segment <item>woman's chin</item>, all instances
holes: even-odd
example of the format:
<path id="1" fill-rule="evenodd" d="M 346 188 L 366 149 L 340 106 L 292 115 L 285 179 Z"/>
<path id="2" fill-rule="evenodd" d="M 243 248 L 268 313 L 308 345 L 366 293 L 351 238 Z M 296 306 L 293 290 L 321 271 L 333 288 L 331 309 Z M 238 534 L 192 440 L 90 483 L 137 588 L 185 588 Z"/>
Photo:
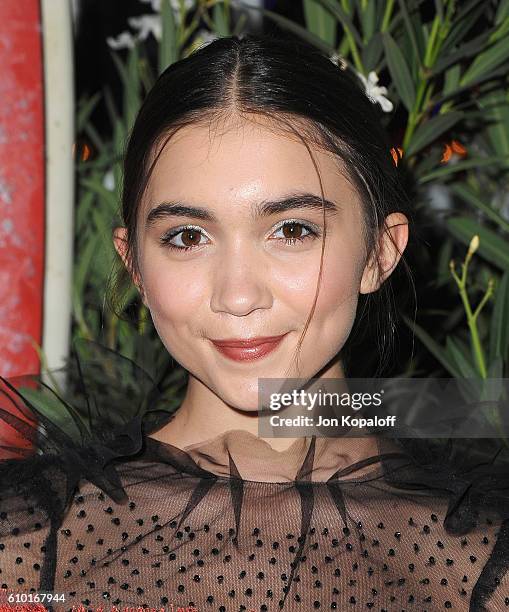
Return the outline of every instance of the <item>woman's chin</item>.
<path id="1" fill-rule="evenodd" d="M 258 411 L 259 398 L 257 389 L 253 392 L 247 392 L 243 393 L 241 389 L 238 390 L 234 388 L 224 389 L 217 388 L 216 392 L 219 398 L 232 408 L 240 412 L 253 415 Z"/>

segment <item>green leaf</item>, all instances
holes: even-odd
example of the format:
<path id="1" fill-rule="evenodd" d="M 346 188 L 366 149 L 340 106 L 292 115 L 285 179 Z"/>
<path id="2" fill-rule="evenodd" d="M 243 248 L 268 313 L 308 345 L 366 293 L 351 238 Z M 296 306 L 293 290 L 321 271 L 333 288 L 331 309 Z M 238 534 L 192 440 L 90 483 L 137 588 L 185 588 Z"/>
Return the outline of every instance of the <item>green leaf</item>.
<path id="1" fill-rule="evenodd" d="M 331 46 L 336 46 L 336 28 L 337 22 L 330 12 L 323 7 L 317 0 L 304 0 L 303 5 L 305 21 L 308 30 Z"/>
<path id="2" fill-rule="evenodd" d="M 127 83 L 124 83 L 124 111 L 126 119 L 126 124 L 129 130 L 134 123 L 135 118 L 141 104 L 141 82 L 139 72 L 139 54 L 137 44 L 129 52 L 127 60 Z"/>
<path id="3" fill-rule="evenodd" d="M 450 282 L 451 277 L 449 267 L 449 263 L 452 257 L 453 247 L 453 240 L 449 235 L 442 243 L 439 249 L 439 253 L 435 280 L 437 288 Z"/>
<path id="4" fill-rule="evenodd" d="M 119 119 L 120 115 L 116 107 L 112 93 L 110 88 L 107 84 L 104 89 L 104 95 L 105 103 L 108 113 L 111 124 L 116 120 Z"/>
<path id="5" fill-rule="evenodd" d="M 442 53 L 442 55 L 437 61 L 433 67 L 431 74 L 434 76 L 438 75 L 451 65 L 458 64 L 467 58 L 478 53 L 488 45 L 488 37 L 496 30 L 495 29 L 483 31 L 480 35 L 464 44 L 450 53 Z"/>
<path id="6" fill-rule="evenodd" d="M 461 67 L 458 63 L 450 68 L 446 71 L 444 80 L 443 91 L 445 94 L 454 92 L 458 88 L 461 71 Z"/>
<path id="7" fill-rule="evenodd" d="M 461 376 L 467 378 L 478 378 L 479 375 L 469 358 L 470 351 L 461 346 L 461 343 L 450 336 L 447 336 L 446 341 L 446 349 L 450 358 L 456 365 Z"/>
<path id="8" fill-rule="evenodd" d="M 498 357 L 504 359 L 508 356 L 509 344 L 509 271 L 506 271 L 503 275 L 497 287 L 496 287 L 494 296 L 495 302 L 490 324 L 490 343 L 489 347 L 490 361 Z"/>
<path id="9" fill-rule="evenodd" d="M 442 92 L 441 96 L 439 91 L 437 96 L 433 97 L 432 101 L 435 106 L 439 105 L 453 98 L 459 98 L 460 94 L 471 91 L 472 85 L 465 85 L 463 86 L 458 86 L 454 91 L 447 93 Z M 505 78 L 507 75 L 507 71 L 504 66 L 495 71 L 482 76 L 476 81 L 475 86 L 485 82 L 492 81 L 500 77 Z M 470 92 L 469 95 L 471 97 Z"/>
<path id="10" fill-rule="evenodd" d="M 80 256 L 76 261 L 76 265 L 74 269 L 73 280 L 74 287 L 77 295 L 84 296 L 89 271 L 93 257 L 97 249 L 98 235 L 95 235 L 80 251 Z"/>
<path id="11" fill-rule="evenodd" d="M 369 41 L 367 45 L 363 48 L 361 56 L 363 64 L 367 72 L 373 70 L 377 71 L 376 69 L 384 51 L 383 41 L 381 33 L 376 33 Z"/>
<path id="12" fill-rule="evenodd" d="M 461 10 L 459 10 L 453 22 L 450 30 L 442 46 L 442 52 L 443 54 L 466 38 L 473 26 L 477 23 L 479 19 L 485 11 L 485 0 L 472 0 L 469 2 L 462 2 Z"/>
<path id="13" fill-rule="evenodd" d="M 389 71 L 397 92 L 406 108 L 409 112 L 413 109 L 415 102 L 415 89 L 409 68 L 403 55 L 390 34 L 384 32 L 383 40 Z"/>
<path id="14" fill-rule="evenodd" d="M 153 71 L 152 67 L 149 61 L 144 57 L 141 61 L 140 59 L 139 70 L 140 80 L 144 91 L 147 92 L 151 90 L 155 82 L 156 78 Z"/>
<path id="15" fill-rule="evenodd" d="M 238 36 L 239 35 L 244 31 L 245 27 L 246 24 L 248 20 L 248 16 L 245 14 L 241 14 L 236 23 L 232 32 L 232 35 Z"/>
<path id="16" fill-rule="evenodd" d="M 477 101 L 478 106 L 482 109 L 489 124 L 486 129 L 493 147 L 497 155 L 505 156 L 509 164 L 509 93 L 507 90 L 499 89 L 491 91 L 480 97 Z"/>
<path id="17" fill-rule="evenodd" d="M 81 183 L 82 185 L 96 193 L 101 199 L 107 203 L 110 210 L 115 211 L 118 203 L 117 199 L 114 193 L 105 188 L 102 182 L 102 178 L 96 176 L 92 178 L 82 178 Z"/>
<path id="18" fill-rule="evenodd" d="M 83 193 L 79 199 L 75 217 L 75 227 L 78 236 L 83 236 L 83 230 L 87 228 L 90 212 L 96 195 L 91 190 L 83 190 Z"/>
<path id="19" fill-rule="evenodd" d="M 504 363 L 502 357 L 498 357 L 492 361 L 489 366 L 487 372 L 487 379 L 494 378 L 503 378 L 503 371 Z"/>
<path id="20" fill-rule="evenodd" d="M 500 0 L 495 19 L 495 23 L 498 25 L 502 23 L 506 19 L 509 17 L 509 0 Z"/>
<path id="21" fill-rule="evenodd" d="M 78 333 L 85 337 L 89 337 L 90 335 L 87 324 L 85 320 L 84 313 L 84 305 L 83 303 L 84 295 L 78 293 L 77 289 L 74 285 L 71 289 L 72 305 L 73 322 L 77 328 Z"/>
<path id="22" fill-rule="evenodd" d="M 422 22 L 418 7 L 419 2 L 417 2 L 415 8 L 410 15 L 410 19 L 415 35 L 417 46 L 419 53 L 419 57 L 424 57 L 425 52 L 426 48 L 426 44 L 424 38 L 424 34 L 422 28 Z"/>
<path id="23" fill-rule="evenodd" d="M 480 77 L 484 77 L 509 59 L 509 37 L 504 36 L 495 43 L 475 59 L 463 76 L 460 82 L 461 85 L 473 85 Z"/>
<path id="24" fill-rule="evenodd" d="M 178 59 L 178 55 L 177 34 L 174 13 L 169 0 L 162 0 L 161 11 L 162 33 L 159 47 L 158 64 L 159 74 L 163 72 L 166 68 Z"/>
<path id="25" fill-rule="evenodd" d="M 321 3 L 329 10 L 331 14 L 335 16 L 337 20 L 341 23 L 344 29 L 348 29 L 355 41 L 358 46 L 362 48 L 362 40 L 350 17 L 345 10 L 344 11 L 337 0 L 320 0 Z"/>
<path id="26" fill-rule="evenodd" d="M 136 44 L 128 53 L 126 64 L 125 65 L 116 53 L 112 52 L 111 56 L 116 66 L 122 83 L 123 97 L 123 112 L 127 126 L 131 126 L 141 102 L 140 95 L 140 81 L 138 71 L 138 50 Z"/>
<path id="27" fill-rule="evenodd" d="M 273 21 L 282 28 L 300 37 L 307 42 L 313 45 L 328 55 L 332 55 L 335 49 L 314 34 L 310 32 L 305 28 L 293 21 L 269 10 L 263 9 L 262 13 Z"/>
<path id="28" fill-rule="evenodd" d="M 88 99 L 82 98 L 78 105 L 78 112 L 76 118 L 76 132 L 79 133 L 83 130 L 85 125 L 89 120 L 91 115 L 97 104 L 101 98 L 101 92 L 97 92 Z"/>
<path id="29" fill-rule="evenodd" d="M 386 30 L 392 33 L 400 31 L 400 23 L 402 19 L 401 11 L 395 9 L 392 13 L 391 18 Z M 418 22 L 420 25 L 420 21 L 419 9 L 420 5 L 425 4 L 426 0 L 413 0 L 413 5 L 412 10 L 415 11 L 416 15 L 412 14 L 411 17 L 415 27 Z M 380 27 L 380 31 L 383 31 Z M 387 3 L 384 4 L 387 6 Z"/>
<path id="30" fill-rule="evenodd" d="M 91 214 L 96 227 L 96 233 L 99 237 L 97 244 L 97 248 L 93 256 L 92 264 L 90 270 L 94 277 L 99 283 L 104 282 L 111 270 L 114 257 L 114 249 L 112 239 L 112 233 L 109 224 L 109 217 L 107 221 L 96 207 Z"/>
<path id="31" fill-rule="evenodd" d="M 486 216 L 499 225 L 500 228 L 508 232 L 509 232 L 509 221 L 505 220 L 497 211 L 483 201 L 479 195 L 473 192 L 473 190 L 463 183 L 457 183 L 451 185 L 451 190 L 457 195 L 476 209 L 482 211 Z"/>
<path id="32" fill-rule="evenodd" d="M 106 145 L 100 136 L 98 132 L 94 126 L 91 122 L 87 122 L 84 127 L 84 131 L 90 139 L 94 145 L 96 149 L 100 151 L 104 150 Z"/>
<path id="33" fill-rule="evenodd" d="M 230 30 L 228 22 L 227 7 L 223 4 L 215 4 L 213 8 L 213 18 L 214 28 L 215 32 L 218 37 L 225 37 L 230 36 Z"/>
<path id="34" fill-rule="evenodd" d="M 368 0 L 366 7 L 363 11 L 361 8 L 361 19 L 363 34 L 363 40 L 365 44 L 370 41 L 375 34 L 376 29 L 377 11 L 377 4 L 375 0 Z"/>
<path id="35" fill-rule="evenodd" d="M 398 0 L 401 13 L 405 24 L 405 28 L 412 46 L 413 54 L 417 65 L 420 65 L 422 61 L 422 58 L 417 39 L 407 6 L 408 2 L 407 0 Z"/>
<path id="36" fill-rule="evenodd" d="M 434 180 L 448 176 L 455 173 L 460 172 L 473 168 L 478 168 L 486 166 L 496 166 L 507 162 L 506 157 L 491 156 L 493 157 L 474 158 L 470 158 L 466 160 L 461 160 L 454 164 L 447 164 L 443 167 L 438 168 L 430 172 L 419 177 L 418 181 L 421 185 Z"/>
<path id="37" fill-rule="evenodd" d="M 455 377 L 460 377 L 461 375 L 460 371 L 455 362 L 450 357 L 446 350 L 442 347 L 421 327 L 404 314 L 401 314 L 402 317 L 405 322 L 426 347 L 444 367 L 447 370 Z"/>
<path id="38" fill-rule="evenodd" d="M 480 239 L 480 245 L 477 253 L 482 257 L 500 269 L 505 270 L 509 269 L 509 242 L 491 230 L 481 225 L 473 219 L 468 217 L 459 216 L 447 219 L 446 223 L 452 234 L 466 245 L 469 245 L 472 238 L 477 233 Z"/>
<path id="39" fill-rule="evenodd" d="M 123 88 L 127 84 L 129 77 L 125 66 L 122 60 L 116 52 L 112 51 L 111 54 L 112 59 L 117 69 Z"/>
<path id="40" fill-rule="evenodd" d="M 464 117 L 464 113 L 457 111 L 453 111 L 448 113 L 436 115 L 432 118 L 419 126 L 413 136 L 409 146 L 407 147 L 406 156 L 414 155 L 447 131 L 460 120 Z"/>

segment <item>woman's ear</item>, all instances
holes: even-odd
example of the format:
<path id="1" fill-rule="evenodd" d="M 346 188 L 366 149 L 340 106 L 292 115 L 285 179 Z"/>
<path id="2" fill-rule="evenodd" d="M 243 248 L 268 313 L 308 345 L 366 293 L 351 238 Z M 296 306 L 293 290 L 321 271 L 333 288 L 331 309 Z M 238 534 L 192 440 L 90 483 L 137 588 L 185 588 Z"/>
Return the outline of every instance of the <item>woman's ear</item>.
<path id="1" fill-rule="evenodd" d="M 140 277 L 132 270 L 130 262 L 127 255 L 128 251 L 127 228 L 123 227 L 116 227 L 113 232 L 113 238 L 114 246 L 118 254 L 121 258 L 133 282 L 136 286 L 141 296 L 144 305 L 147 306 L 146 299 Z"/>
<path id="2" fill-rule="evenodd" d="M 360 289 L 360 293 L 365 294 L 373 292 L 378 290 L 382 284 L 390 275 L 397 265 L 406 246 L 408 241 L 408 218 L 402 213 L 396 212 L 387 216 L 385 227 L 381 230 L 379 240 L 379 249 L 378 258 L 375 252 L 372 253 L 364 269 L 361 281 Z"/>

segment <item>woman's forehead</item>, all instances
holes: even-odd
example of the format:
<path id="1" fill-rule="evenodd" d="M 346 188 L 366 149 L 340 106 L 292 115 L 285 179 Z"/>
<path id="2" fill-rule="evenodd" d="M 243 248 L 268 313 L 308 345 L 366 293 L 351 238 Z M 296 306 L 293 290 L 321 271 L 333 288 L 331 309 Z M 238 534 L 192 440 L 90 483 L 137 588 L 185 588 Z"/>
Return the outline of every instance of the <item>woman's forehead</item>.
<path id="1" fill-rule="evenodd" d="M 320 177 L 324 190 L 324 197 L 351 198 L 356 195 L 355 188 L 346 177 L 340 161 L 330 153 L 308 143 L 313 156 L 299 137 L 277 132 L 271 127 L 245 122 L 227 129 L 215 130 L 206 125 L 198 126 L 187 126 L 178 131 L 166 144 L 160 152 L 148 185 L 145 199 L 146 209 L 156 202 L 170 198 L 212 202 L 236 201 L 250 204 L 277 195 L 300 191 L 320 193 Z M 319 170 L 319 176 L 313 158 Z"/>

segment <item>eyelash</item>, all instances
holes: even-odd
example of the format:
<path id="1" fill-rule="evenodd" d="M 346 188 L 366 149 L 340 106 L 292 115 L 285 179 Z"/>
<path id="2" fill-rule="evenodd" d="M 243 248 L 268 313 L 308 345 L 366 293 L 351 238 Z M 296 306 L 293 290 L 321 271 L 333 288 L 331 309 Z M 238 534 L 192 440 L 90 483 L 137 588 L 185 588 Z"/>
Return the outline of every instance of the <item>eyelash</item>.
<path id="1" fill-rule="evenodd" d="M 188 251 L 199 247 L 189 246 L 178 246 L 170 242 L 174 237 L 187 230 L 192 230 L 202 234 L 203 236 L 201 229 L 195 226 L 187 225 L 170 231 L 160 238 L 160 243 L 164 246 L 179 251 Z M 297 241 L 302 242 L 309 238 L 316 238 L 321 234 L 312 226 L 303 222 L 295 220 L 287 220 L 274 230 L 278 231 L 288 225 L 299 225 L 305 228 L 309 233 L 302 237 L 286 238 L 279 238 L 278 240 L 283 241 L 287 244 L 295 244 Z"/>

